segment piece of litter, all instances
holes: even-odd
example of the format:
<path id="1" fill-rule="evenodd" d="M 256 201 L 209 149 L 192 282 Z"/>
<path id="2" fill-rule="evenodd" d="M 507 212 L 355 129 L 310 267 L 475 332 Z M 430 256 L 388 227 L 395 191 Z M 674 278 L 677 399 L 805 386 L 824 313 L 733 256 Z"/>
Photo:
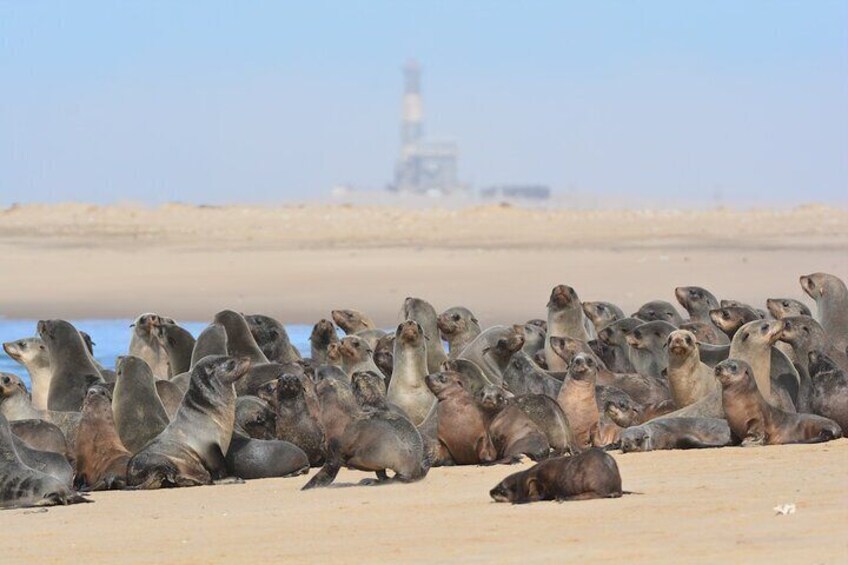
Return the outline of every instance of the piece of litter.
<path id="1" fill-rule="evenodd" d="M 785 515 L 794 514 L 796 510 L 796 504 L 782 504 L 784 505 L 779 505 L 774 508 L 776 515 Z"/>

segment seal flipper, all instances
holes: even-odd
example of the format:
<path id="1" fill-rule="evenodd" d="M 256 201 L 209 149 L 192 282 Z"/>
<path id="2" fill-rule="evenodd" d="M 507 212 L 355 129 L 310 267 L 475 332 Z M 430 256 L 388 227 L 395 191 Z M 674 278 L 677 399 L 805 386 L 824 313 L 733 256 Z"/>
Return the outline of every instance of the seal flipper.
<path id="1" fill-rule="evenodd" d="M 332 483 L 339 471 L 342 465 L 341 450 L 341 445 L 339 440 L 335 438 L 329 442 L 326 459 L 324 465 L 316 474 L 301 490 L 308 490 L 314 488 L 327 486 Z"/>

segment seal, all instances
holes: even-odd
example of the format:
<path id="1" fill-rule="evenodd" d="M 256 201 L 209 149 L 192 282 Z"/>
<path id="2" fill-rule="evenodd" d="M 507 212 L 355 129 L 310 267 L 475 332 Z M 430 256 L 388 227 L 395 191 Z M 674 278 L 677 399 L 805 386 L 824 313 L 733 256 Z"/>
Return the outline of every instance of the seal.
<path id="1" fill-rule="evenodd" d="M 231 476 L 246 480 L 281 477 L 292 477 L 306 474 L 310 467 L 307 455 L 300 448 L 286 441 L 253 439 L 241 432 L 236 428 L 233 433 L 225 460 L 227 470 Z"/>
<path id="2" fill-rule="evenodd" d="M 387 387 L 392 376 L 394 360 L 394 344 L 395 334 L 388 334 L 378 340 L 373 349 L 373 356 L 374 363 L 378 366 Z"/>
<path id="3" fill-rule="evenodd" d="M 162 432 L 169 425 L 170 419 L 156 391 L 154 375 L 145 361 L 135 356 L 126 356 L 119 359 L 117 365 L 117 379 L 112 399 L 112 411 L 117 430 L 122 443 L 130 453 L 136 453 Z"/>
<path id="4" fill-rule="evenodd" d="M 112 414 L 112 397 L 104 386 L 95 385 L 89 389 L 84 402 L 75 451 L 76 471 L 74 486 L 79 490 L 101 490 L 120 489 L 126 486 L 127 468 L 131 455 L 120 440 Z"/>
<path id="5" fill-rule="evenodd" d="M 828 441 L 842 437 L 842 430 L 835 421 L 820 416 L 787 412 L 768 403 L 762 395 L 750 364 L 742 360 L 731 358 L 719 364 L 715 369 L 715 375 L 722 387 L 722 404 L 732 433 L 742 440 L 742 446 L 794 443 L 815 443 Z"/>
<path id="6" fill-rule="evenodd" d="M 344 331 L 346 335 L 352 335 L 362 331 L 376 329 L 375 323 L 363 313 L 356 310 L 349 309 L 331 310 L 331 315 L 334 322 Z"/>
<path id="7" fill-rule="evenodd" d="M 33 450 L 55 453 L 62 456 L 67 461 L 73 461 L 73 453 L 69 452 L 68 444 L 64 434 L 58 426 L 42 419 L 23 419 L 9 422 L 13 435 L 20 439 Z"/>
<path id="8" fill-rule="evenodd" d="M 338 350 L 341 356 L 341 364 L 342 370 L 348 375 L 348 383 L 350 377 L 354 372 L 371 370 L 376 371 L 380 370 L 373 360 L 373 351 L 366 341 L 355 335 L 348 335 L 340 341 Z"/>
<path id="9" fill-rule="evenodd" d="M 795 411 L 794 403 L 788 387 L 794 385 L 796 394 L 799 380 L 797 371 L 782 353 L 772 347 L 781 335 L 783 330 L 783 322 L 779 320 L 768 321 L 764 320 L 758 320 L 746 324 L 740 328 L 734 336 L 730 347 L 729 358 L 744 361 L 750 365 L 761 393 L 768 401 L 778 407 L 788 411 Z M 779 371 L 788 371 L 787 378 L 788 384 L 784 384 L 782 380 L 777 381 L 772 377 L 780 377 L 780 373 L 774 375 L 772 369 L 774 354 L 784 357 L 785 369 L 779 367 Z M 780 385 L 773 390 L 773 383 Z"/>
<path id="10" fill-rule="evenodd" d="M 225 458 L 232 436 L 235 417 L 236 396 L 233 384 L 246 373 L 250 365 L 250 360 L 220 356 L 203 358 L 192 371 L 191 381 L 185 397 L 173 421 L 155 438 L 131 458 L 128 467 L 128 485 L 141 489 L 206 485 L 225 480 L 227 476 Z"/>
<path id="11" fill-rule="evenodd" d="M 766 302 L 767 308 L 770 314 L 776 319 L 782 319 L 786 317 L 803 316 L 812 316 L 810 309 L 804 304 L 797 300 L 789 298 L 769 298 Z"/>
<path id="12" fill-rule="evenodd" d="M 421 325 L 413 320 L 407 320 L 398 325 L 396 331 L 393 357 L 394 363 L 391 381 L 388 387 L 387 400 L 401 408 L 415 426 L 422 423 L 437 400 L 424 380 L 428 373 L 428 362 L 427 347 L 425 343 L 426 335 Z"/>
<path id="13" fill-rule="evenodd" d="M 818 320 L 837 348 L 842 351 L 848 350 L 848 289 L 843 281 L 834 275 L 819 272 L 799 277 L 802 288 L 816 303 Z"/>
<path id="14" fill-rule="evenodd" d="M 341 436 L 330 438 L 326 463 L 303 488 L 303 490 L 326 486 L 332 483 L 342 466 L 362 471 L 376 473 L 378 483 L 393 481 L 407 483 L 423 479 L 430 469 L 425 454 L 424 442 L 419 432 L 409 420 L 387 409 L 375 408 L 366 412 L 357 414 L 345 428 Z M 387 470 L 392 470 L 394 475 L 390 480 Z M 328 387 L 344 386 L 336 384 Z M 357 377 L 364 373 L 356 373 Z"/>
<path id="15" fill-rule="evenodd" d="M 717 392 L 719 387 L 714 377 L 712 369 L 700 360 L 697 342 L 694 335 L 690 332 L 685 330 L 676 330 L 670 334 L 667 341 L 668 355 L 668 367 L 667 376 L 672 399 L 677 407 L 681 408 L 695 403 L 711 394 Z"/>
<path id="16" fill-rule="evenodd" d="M 407 297 L 404 302 L 403 309 L 404 320 L 413 320 L 417 322 L 423 331 L 427 341 L 426 351 L 428 372 L 436 372 L 447 357 L 439 333 L 437 322 L 437 315 L 433 306 L 425 300 L 419 298 Z"/>
<path id="17" fill-rule="evenodd" d="M 157 336 L 157 328 L 162 325 L 170 325 L 175 324 L 175 320 L 153 313 L 143 313 L 130 326 L 133 330 L 128 350 L 129 354 L 140 358 L 146 362 L 155 376 L 159 379 L 168 378 L 169 374 L 168 357 Z"/>
<path id="18" fill-rule="evenodd" d="M 597 365 L 591 357 L 581 353 L 575 356 L 570 365 L 565 379 L 557 397 L 557 402 L 562 409 L 569 423 L 569 427 L 574 435 L 577 448 L 581 450 L 594 446 L 602 445 L 600 437 L 600 414 L 597 406 L 595 384 L 597 373 Z"/>
<path id="19" fill-rule="evenodd" d="M 38 322 L 38 332 L 47 347 L 53 373 L 48 392 L 48 409 L 54 411 L 80 411 L 88 387 L 94 384 L 100 384 L 104 382 L 98 370 L 93 364 L 80 334 L 71 324 L 63 320 L 43 320 Z"/>
<path id="20" fill-rule="evenodd" d="M 462 307 L 452 307 L 440 314 L 437 319 L 437 325 L 442 339 L 448 342 L 449 350 L 448 359 L 456 359 L 465 347 L 469 345 L 481 332 L 481 328 L 477 319 L 469 309 Z"/>
<path id="21" fill-rule="evenodd" d="M 317 417 L 309 408 L 307 402 L 304 383 L 302 379 L 296 375 L 286 374 L 278 379 L 276 387 L 276 435 L 278 439 L 290 442 L 304 451 L 307 455 L 311 466 L 319 466 L 323 464 L 325 457 L 325 440 L 324 431 Z"/>
<path id="22" fill-rule="evenodd" d="M 809 316 L 792 316 L 781 319 L 783 325 L 779 340 L 791 346 L 796 367 L 801 376 L 805 375 L 809 377 L 808 356 L 813 351 L 819 351 L 827 355 L 841 370 L 848 370 L 848 357 L 845 352 L 840 350 L 835 347 L 827 334 L 819 323 Z"/>
<path id="23" fill-rule="evenodd" d="M 316 365 L 328 364 L 329 360 L 327 355 L 328 347 L 332 344 L 338 344 L 339 341 L 334 324 L 326 319 L 321 319 L 313 328 L 310 337 L 311 358 Z"/>
<path id="24" fill-rule="evenodd" d="M 506 400 L 521 409 L 545 435 L 554 453 L 558 455 L 569 453 L 573 454 L 578 452 L 573 434 L 568 424 L 567 418 L 555 400 L 548 396 L 539 394 L 526 394 Z"/>
<path id="25" fill-rule="evenodd" d="M 728 345 L 731 339 L 718 327 L 713 323 L 694 321 L 689 322 L 685 322 L 679 326 L 679 329 L 690 331 L 699 342 L 715 345 Z"/>
<path id="26" fill-rule="evenodd" d="M 623 311 L 616 305 L 610 302 L 596 301 L 583 301 L 582 306 L 584 313 L 594 325 L 596 332 L 600 331 L 612 322 L 625 318 Z"/>
<path id="27" fill-rule="evenodd" d="M 676 449 L 710 448 L 728 446 L 733 444 L 730 428 L 726 420 L 715 418 L 665 418 L 625 429 L 621 436 L 621 449 L 623 453 Z"/>
<path id="28" fill-rule="evenodd" d="M 714 325 L 722 331 L 728 338 L 732 339 L 738 329 L 747 323 L 760 319 L 759 314 L 752 309 L 744 306 L 726 306 L 719 309 L 710 310 L 710 317 Z"/>
<path id="29" fill-rule="evenodd" d="M 619 396 L 605 400 L 604 407 L 604 416 L 610 421 L 623 429 L 639 425 L 674 411 L 676 407 L 673 400 L 669 399 L 663 401 L 655 404 L 644 406 L 626 397 Z"/>
<path id="30" fill-rule="evenodd" d="M 684 286 L 675 288 L 675 297 L 680 304 L 688 313 L 690 317 L 690 321 L 697 321 L 707 323 L 712 323 L 709 314 L 710 310 L 719 308 L 719 301 L 712 293 L 702 287 L 694 286 Z"/>
<path id="31" fill-rule="evenodd" d="M 455 372 L 460 374 L 465 388 L 472 396 L 476 396 L 482 389 L 493 384 L 485 375 L 481 369 L 473 362 L 463 359 L 457 359 L 455 360 L 449 360 L 442 364 L 441 370 Z"/>
<path id="32" fill-rule="evenodd" d="M 318 382 L 316 386 L 316 393 L 318 397 L 320 408 L 320 422 L 325 434 L 325 441 L 329 444 L 331 440 L 341 438 L 348 426 L 359 416 L 360 410 L 350 386 L 349 381 L 335 378 L 327 378 Z"/>
<path id="33" fill-rule="evenodd" d="M 635 328 L 626 335 L 627 342 L 630 347 L 629 358 L 637 373 L 660 379 L 664 377 L 662 371 L 668 367 L 668 358 L 666 346 L 668 337 L 677 328 L 668 322 L 658 320 L 645 323 Z"/>
<path id="34" fill-rule="evenodd" d="M 13 508 L 35 506 L 65 505 L 75 503 L 90 502 L 55 477 L 34 469 L 24 464 L 17 452 L 14 439 L 5 416 L 0 413 L 0 508 Z"/>
<path id="35" fill-rule="evenodd" d="M 402 410 L 398 407 L 388 403 L 386 397 L 387 391 L 382 375 L 373 371 L 355 372 L 351 380 L 351 386 L 354 397 L 361 410 L 366 412 L 370 411 L 389 410 L 400 416 L 406 417 Z"/>
<path id="36" fill-rule="evenodd" d="M 509 502 L 515 504 L 549 500 L 565 501 L 601 498 L 617 498 L 622 496 L 621 478 L 616 462 L 610 455 L 599 449 L 593 448 L 575 456 L 554 458 L 538 463 L 529 469 L 509 475 L 489 492 L 495 502 Z"/>
<path id="37" fill-rule="evenodd" d="M 512 355 L 523 348 L 524 343 L 523 326 L 493 326 L 485 330 L 470 344 L 465 348 L 458 358 L 473 362 L 481 369 L 489 382 L 500 385 L 503 381 L 503 373 L 506 369 Z"/>
<path id="38" fill-rule="evenodd" d="M 676 327 L 683 323 L 683 319 L 673 305 L 667 301 L 657 300 L 648 302 L 642 305 L 631 317 L 640 319 L 646 322 L 659 321 L 664 321 Z"/>
<path id="39" fill-rule="evenodd" d="M 293 346 L 286 330 L 282 323 L 271 317 L 259 314 L 244 316 L 253 337 L 268 360 L 282 364 L 292 363 L 300 360 L 301 356 L 297 349 Z"/>
<path id="40" fill-rule="evenodd" d="M 227 333 L 222 325 L 213 323 L 205 328 L 197 338 L 192 354 L 190 368 L 193 369 L 202 358 L 209 356 L 215 356 L 226 355 L 227 349 Z"/>
<path id="41" fill-rule="evenodd" d="M 216 314 L 213 321 L 224 327 L 227 337 L 227 347 L 228 355 L 239 358 L 246 358 L 250 360 L 251 365 L 266 364 L 270 362 L 258 345 L 251 332 L 248 323 L 242 315 L 231 310 L 223 310 Z"/>
<path id="42" fill-rule="evenodd" d="M 543 329 L 535 325 L 526 324 L 517 324 L 512 327 L 520 333 L 524 340 L 524 344 L 520 350 L 532 356 L 540 352 L 544 353 L 544 348 L 547 335 Z"/>
<path id="43" fill-rule="evenodd" d="M 514 461 L 519 461 L 522 455 L 526 455 L 535 461 L 539 461 L 549 456 L 551 448 L 546 436 L 521 408 L 508 402 L 506 396 L 501 388 L 490 384 L 477 394 L 477 400 L 485 415 L 489 434 L 495 447 L 499 460 Z"/>
<path id="44" fill-rule="evenodd" d="M 23 464 L 30 468 L 48 475 L 60 481 L 63 485 L 71 486 L 73 482 L 74 470 L 66 458 L 62 455 L 53 451 L 44 451 L 33 448 L 22 439 L 15 434 L 12 429 L 12 437 L 15 449 Z"/>
<path id="45" fill-rule="evenodd" d="M 275 409 L 265 399 L 250 395 L 237 397 L 235 416 L 235 428 L 240 432 L 250 438 L 268 440 L 276 439 L 276 416 Z"/>
<path id="46" fill-rule="evenodd" d="M 32 405 L 38 410 L 47 410 L 48 393 L 53 372 L 50 363 L 50 358 L 46 346 L 41 338 L 35 337 L 23 338 L 10 342 L 3 343 L 3 348 L 7 355 L 15 361 L 25 367 L 30 377 Z"/>
<path id="47" fill-rule="evenodd" d="M 176 324 L 163 324 L 156 327 L 155 334 L 160 344 L 161 348 L 165 351 L 168 367 L 167 377 L 169 378 L 190 370 L 192 355 L 196 341 L 189 331 Z"/>
<path id="48" fill-rule="evenodd" d="M 547 339 L 545 345 L 545 355 L 549 371 L 566 371 L 566 364 L 550 347 L 550 337 L 566 336 L 586 342 L 595 337 L 594 327 L 584 313 L 582 305 L 575 290 L 569 286 L 560 284 L 553 288 L 547 306 L 548 311 L 547 326 Z"/>
<path id="49" fill-rule="evenodd" d="M 808 355 L 808 364 L 810 376 L 807 380 L 804 392 L 802 406 L 811 413 L 829 418 L 837 423 L 843 430 L 848 428 L 848 377 L 845 370 L 841 368 L 822 351 L 811 351 Z"/>
<path id="50" fill-rule="evenodd" d="M 617 373 L 629 373 L 637 371 L 630 360 L 630 348 L 626 339 L 627 334 L 644 322 L 636 318 L 625 318 L 611 323 L 598 332 L 598 342 L 604 345 L 602 359 L 609 369 Z"/>
<path id="51" fill-rule="evenodd" d="M 172 419 L 180 405 L 185 391 L 180 386 L 173 382 L 164 380 L 156 380 L 155 385 L 156 391 L 169 418 Z"/>
<path id="52" fill-rule="evenodd" d="M 465 389 L 460 374 L 451 372 L 441 372 L 428 375 L 426 379 L 427 385 L 438 400 L 437 408 L 438 427 L 437 436 L 440 448 L 439 463 L 444 464 L 470 465 L 494 462 L 497 458 L 497 452 L 487 429 L 485 416 L 475 400 Z"/>
<path id="53" fill-rule="evenodd" d="M 542 394 L 555 399 L 559 391 L 561 383 L 537 365 L 533 359 L 525 352 L 519 350 L 511 358 L 509 364 L 504 372 L 503 386 L 515 395 L 534 394 Z"/>

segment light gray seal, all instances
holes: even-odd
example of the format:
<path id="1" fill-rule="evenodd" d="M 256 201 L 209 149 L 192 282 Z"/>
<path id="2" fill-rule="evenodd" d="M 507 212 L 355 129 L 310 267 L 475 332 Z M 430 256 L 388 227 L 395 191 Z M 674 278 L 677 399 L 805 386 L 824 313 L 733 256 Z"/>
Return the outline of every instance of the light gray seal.
<path id="1" fill-rule="evenodd" d="M 427 386 L 425 379 L 428 373 L 428 364 L 427 347 L 425 343 L 426 335 L 421 325 L 413 320 L 406 320 L 398 326 L 396 332 L 393 358 L 394 362 L 391 381 L 388 387 L 387 400 L 401 408 L 407 415 L 412 423 L 417 426 L 422 423 L 436 402 L 436 398 Z"/>
<path id="2" fill-rule="evenodd" d="M 545 355 L 549 371 L 566 371 L 566 363 L 550 348 L 550 338 L 564 336 L 570 337 L 586 342 L 596 337 L 594 326 L 584 313 L 582 305 L 576 292 L 572 287 L 560 284 L 553 288 L 547 306 L 548 310 L 547 327 L 547 339 L 545 345 Z"/>
<path id="3" fill-rule="evenodd" d="M 659 300 L 655 300 L 642 305 L 631 317 L 640 319 L 646 322 L 659 321 L 663 321 L 669 323 L 677 328 L 684 321 L 674 306 L 670 302 Z"/>
<path id="4" fill-rule="evenodd" d="M 436 311 L 430 303 L 420 298 L 409 297 L 404 301 L 403 310 L 404 320 L 415 320 L 421 327 L 426 337 L 427 363 L 428 372 L 436 372 L 447 357 L 439 334 Z"/>
<path id="5" fill-rule="evenodd" d="M 48 409 L 55 411 L 80 411 L 87 389 L 93 384 L 100 384 L 104 382 L 98 370 L 92 361 L 80 334 L 71 324 L 63 320 L 43 320 L 38 323 L 38 332 L 48 349 L 53 376 L 50 382 L 48 397 Z"/>
<path id="6" fill-rule="evenodd" d="M 836 347 L 842 351 L 848 350 L 848 289 L 843 281 L 836 276 L 824 273 L 814 273 L 800 277 L 800 283 L 803 289 L 816 303 L 818 320 L 830 337 Z"/>
<path id="7" fill-rule="evenodd" d="M 41 338 L 36 337 L 22 338 L 14 341 L 3 343 L 3 348 L 9 357 L 25 367 L 30 376 L 32 405 L 38 410 L 47 410 L 49 388 L 53 373 L 50 363 L 50 357 L 46 346 Z"/>
<path id="8" fill-rule="evenodd" d="M 130 453 L 137 453 L 168 426 L 170 419 L 156 391 L 154 375 L 145 361 L 135 356 L 126 356 L 119 359 L 117 366 L 117 380 L 113 394 L 112 403 L 115 424 L 122 443 Z"/>
<path id="9" fill-rule="evenodd" d="M 730 428 L 726 420 L 717 418 L 665 418 L 625 429 L 621 435 L 621 449 L 623 453 L 676 449 L 711 448 L 728 446 L 733 444 Z"/>
<path id="10" fill-rule="evenodd" d="M 448 359 L 456 359 L 465 347 L 469 345 L 481 332 L 481 328 L 477 319 L 471 311 L 463 307 L 452 307 L 439 315 L 437 319 L 437 325 L 442 339 L 448 342 L 449 350 Z"/>

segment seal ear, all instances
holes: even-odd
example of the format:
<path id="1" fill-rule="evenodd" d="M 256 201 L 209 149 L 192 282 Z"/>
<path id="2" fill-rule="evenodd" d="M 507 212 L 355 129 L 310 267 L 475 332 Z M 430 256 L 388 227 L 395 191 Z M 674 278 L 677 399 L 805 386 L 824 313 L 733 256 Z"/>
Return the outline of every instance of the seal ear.
<path id="1" fill-rule="evenodd" d="M 529 500 L 534 501 L 541 500 L 544 494 L 542 486 L 534 475 L 527 478 L 525 485 L 527 497 Z"/>
<path id="2" fill-rule="evenodd" d="M 743 342 L 747 340 L 749 336 L 749 332 L 747 331 L 745 332 L 743 332 L 741 340 Z"/>
<path id="3" fill-rule="evenodd" d="M 479 321 L 476 318 L 472 316 L 470 319 L 472 322 L 479 325 Z"/>

